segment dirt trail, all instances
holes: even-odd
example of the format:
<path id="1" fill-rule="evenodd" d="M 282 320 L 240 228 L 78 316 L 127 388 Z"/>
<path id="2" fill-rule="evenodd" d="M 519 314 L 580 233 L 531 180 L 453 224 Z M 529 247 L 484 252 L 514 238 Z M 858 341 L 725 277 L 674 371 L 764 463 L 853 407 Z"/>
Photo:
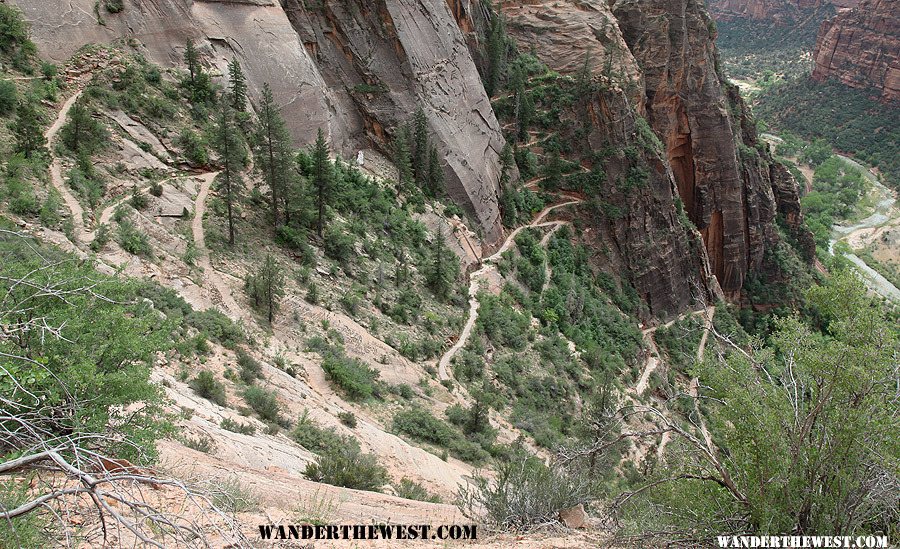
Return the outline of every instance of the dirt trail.
<path id="1" fill-rule="evenodd" d="M 65 123 L 69 112 L 82 93 L 80 89 L 64 102 L 56 118 L 44 135 L 51 154 L 52 161 L 50 166 L 51 182 L 62 197 L 71 214 L 74 230 L 75 240 L 83 242 L 87 240 L 88 235 L 85 229 L 83 218 L 84 211 L 77 199 L 63 181 L 61 160 L 54 152 L 54 142 L 58 133 Z"/>
<path id="2" fill-rule="evenodd" d="M 206 201 L 212 184 L 219 171 L 200 174 L 197 178 L 201 181 L 195 201 L 194 213 L 191 226 L 195 247 L 198 253 L 198 263 L 204 273 L 204 277 L 213 284 L 213 289 L 219 296 L 226 313 L 234 320 L 246 320 L 251 321 L 244 308 L 240 307 L 231 294 L 231 289 L 223 280 L 219 273 L 213 266 L 211 262 L 208 249 L 205 243 L 205 235 L 203 225 L 203 220 L 206 209 Z"/>
<path id="3" fill-rule="evenodd" d="M 479 288 L 479 281 L 491 272 L 496 270 L 496 262 L 513 244 L 517 235 L 523 230 L 531 228 L 550 226 L 558 226 L 563 223 L 559 221 L 542 223 L 546 216 L 554 210 L 568 206 L 581 203 L 582 199 L 574 199 L 549 206 L 538 213 L 530 223 L 517 228 L 509 234 L 499 249 L 492 255 L 482 260 L 482 267 L 470 275 L 469 296 L 469 316 L 457 341 L 441 358 L 438 365 L 439 380 L 447 380 L 451 379 L 448 366 L 453 358 L 467 343 L 476 322 L 480 305 L 477 295 Z"/>

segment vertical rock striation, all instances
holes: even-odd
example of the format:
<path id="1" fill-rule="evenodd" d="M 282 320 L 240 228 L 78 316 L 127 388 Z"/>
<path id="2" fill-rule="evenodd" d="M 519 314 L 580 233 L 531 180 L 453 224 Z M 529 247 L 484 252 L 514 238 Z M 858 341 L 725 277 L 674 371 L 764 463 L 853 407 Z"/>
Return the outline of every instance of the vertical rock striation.
<path id="1" fill-rule="evenodd" d="M 831 78 L 837 79 L 846 85 L 857 88 L 873 88 L 879 91 L 884 100 L 900 100 L 900 3 L 896 0 L 863 0 L 857 7 L 839 14 L 832 19 L 824 22 L 820 30 L 814 54 L 815 66 L 812 77 L 821 81 Z"/>

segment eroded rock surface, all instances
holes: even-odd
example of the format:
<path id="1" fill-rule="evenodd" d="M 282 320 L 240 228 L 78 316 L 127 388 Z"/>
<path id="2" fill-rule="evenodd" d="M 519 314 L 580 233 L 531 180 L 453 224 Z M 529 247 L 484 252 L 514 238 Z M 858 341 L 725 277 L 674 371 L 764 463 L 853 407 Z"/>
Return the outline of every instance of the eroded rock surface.
<path id="1" fill-rule="evenodd" d="M 893 0 L 865 0 L 853 9 L 841 13 L 832 19 L 824 22 L 820 30 L 814 54 L 815 66 L 812 77 L 821 81 L 832 78 L 840 80 L 843 84 L 857 88 L 873 88 L 880 91 L 885 100 L 900 100 L 900 2 Z"/>

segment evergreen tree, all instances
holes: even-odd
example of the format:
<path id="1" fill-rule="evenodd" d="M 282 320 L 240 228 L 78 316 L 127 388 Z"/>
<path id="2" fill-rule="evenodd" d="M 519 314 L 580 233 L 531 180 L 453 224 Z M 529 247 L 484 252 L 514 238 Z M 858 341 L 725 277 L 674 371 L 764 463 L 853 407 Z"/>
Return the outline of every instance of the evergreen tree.
<path id="1" fill-rule="evenodd" d="M 500 166 L 501 170 L 499 182 L 501 189 L 506 189 L 509 185 L 511 178 L 510 173 L 515 162 L 513 150 L 509 143 L 506 143 L 503 148 L 500 155 Z"/>
<path id="2" fill-rule="evenodd" d="M 517 112 L 516 119 L 518 130 L 518 140 L 524 142 L 528 140 L 528 130 L 535 113 L 535 108 L 534 101 L 530 93 L 525 89 L 524 84 L 515 90 L 516 98 Z"/>
<path id="3" fill-rule="evenodd" d="M 427 187 L 428 164 L 429 160 L 428 133 L 428 127 L 427 118 L 422 108 L 419 107 L 414 116 L 413 126 L 414 130 L 412 160 L 412 167 L 415 179 L 418 186 L 423 189 Z"/>
<path id="4" fill-rule="evenodd" d="M 550 157 L 544 167 L 543 171 L 544 179 L 541 184 L 544 189 L 551 190 L 555 190 L 559 188 L 562 178 L 563 166 L 563 162 L 559 152 L 556 148 L 550 151 Z"/>
<path id="5" fill-rule="evenodd" d="M 328 198 L 332 176 L 332 166 L 328 158 L 329 149 L 322 130 L 319 128 L 317 137 L 312 154 L 312 174 L 316 195 L 316 204 L 318 213 L 317 218 L 317 235 L 321 238 L 323 235 L 326 202 Z"/>
<path id="6" fill-rule="evenodd" d="M 64 145 L 71 151 L 78 154 L 90 155 L 102 146 L 108 137 L 108 132 L 101 122 L 93 118 L 91 110 L 87 106 L 85 100 L 79 99 L 72 107 L 66 124 L 60 132 L 60 137 Z"/>
<path id="7" fill-rule="evenodd" d="M 430 256 L 423 270 L 427 285 L 437 297 L 444 299 L 448 298 L 455 282 L 459 276 L 460 272 L 459 260 L 455 253 L 446 245 L 443 228 L 440 228 L 433 240 Z"/>
<path id="8" fill-rule="evenodd" d="M 40 130 L 41 126 L 39 114 L 33 102 L 27 98 L 19 102 L 16 119 L 11 125 L 11 129 L 15 138 L 15 148 L 16 152 L 22 153 L 26 158 L 30 158 L 44 150 L 46 142 L 43 134 Z"/>
<path id="9" fill-rule="evenodd" d="M 230 98 L 232 108 L 237 112 L 246 112 L 246 100 L 247 89 L 246 78 L 237 59 L 234 57 L 228 65 L 230 82 Z"/>
<path id="10" fill-rule="evenodd" d="M 441 164 L 438 151 L 435 146 L 431 146 L 429 154 L 427 180 L 426 189 L 431 196 L 436 197 L 443 193 L 445 185 L 444 180 L 444 173 Z"/>
<path id="11" fill-rule="evenodd" d="M 502 14 L 489 5 L 489 11 L 491 17 L 487 40 L 487 53 L 488 63 L 485 87 L 488 96 L 492 97 L 499 89 L 502 77 L 505 74 L 509 47 L 509 40 L 506 33 L 505 21 Z"/>
<path id="12" fill-rule="evenodd" d="M 279 224 L 279 202 L 283 201 L 291 171 L 291 161 L 290 136 L 285 122 L 274 100 L 268 83 L 263 85 L 262 99 L 259 109 L 259 118 L 254 138 L 255 148 L 255 156 L 259 167 L 271 192 L 271 204 L 274 227 L 277 231 Z"/>
<path id="13" fill-rule="evenodd" d="M 256 273 L 248 275 L 246 282 L 246 288 L 249 295 L 254 301 L 255 306 L 262 308 L 266 312 L 269 323 L 273 322 L 275 313 L 284 294 L 285 277 L 284 272 L 273 256 L 268 254 Z"/>
<path id="14" fill-rule="evenodd" d="M 226 201 L 229 231 L 229 244 L 234 245 L 235 241 L 234 218 L 234 205 L 239 195 L 242 184 L 240 173 L 240 166 L 244 154 L 242 141 L 234 119 L 234 113 L 228 104 L 222 106 L 213 130 L 212 143 L 222 165 L 222 170 L 219 177 Z"/>
<path id="15" fill-rule="evenodd" d="M 199 54 L 195 47 L 192 39 L 188 39 L 183 57 L 184 62 L 189 72 L 190 86 L 192 90 L 196 87 L 197 74 L 200 70 L 199 63 Z"/>
<path id="16" fill-rule="evenodd" d="M 405 124 L 399 128 L 393 144 L 393 150 L 394 162 L 398 171 L 398 182 L 401 188 L 408 188 L 413 182 L 413 172 L 410 149 L 409 138 L 409 130 Z"/>

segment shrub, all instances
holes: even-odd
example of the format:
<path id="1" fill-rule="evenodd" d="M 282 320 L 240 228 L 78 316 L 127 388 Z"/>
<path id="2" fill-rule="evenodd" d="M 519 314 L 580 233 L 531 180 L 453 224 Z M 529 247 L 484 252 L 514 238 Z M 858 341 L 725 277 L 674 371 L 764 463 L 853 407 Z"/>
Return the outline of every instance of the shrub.
<path id="1" fill-rule="evenodd" d="M 461 486 L 457 494 L 457 505 L 467 518 L 484 522 L 501 530 L 516 530 L 521 531 L 556 522 L 560 511 L 586 502 L 592 497 L 589 479 L 574 471 L 568 470 L 556 465 L 549 467 L 536 458 L 530 457 L 525 459 L 512 459 L 499 463 L 494 480 L 479 474 L 473 476 L 468 486 Z"/>
<path id="2" fill-rule="evenodd" d="M 112 14 L 120 13 L 124 9 L 123 0 L 105 0 L 105 6 L 107 11 Z"/>
<path id="3" fill-rule="evenodd" d="M 206 490 L 209 494 L 214 505 L 220 509 L 227 512 L 232 513 L 253 511 L 258 508 L 258 498 L 252 489 L 243 485 L 235 475 L 227 479 L 214 481 L 209 483 L 210 487 Z"/>
<path id="4" fill-rule="evenodd" d="M 182 131 L 177 141 L 177 145 L 180 147 L 185 158 L 191 165 L 199 167 L 206 166 L 209 162 L 209 158 L 208 145 L 205 139 L 199 134 L 189 128 Z"/>
<path id="5" fill-rule="evenodd" d="M 242 349 L 237 350 L 237 358 L 239 369 L 239 375 L 241 380 L 245 383 L 249 385 L 258 379 L 263 379 L 262 368 L 262 364 L 260 363 Z"/>
<path id="6" fill-rule="evenodd" d="M 343 424 L 351 429 L 357 427 L 357 418 L 353 413 L 348 411 L 338 413 L 338 417 Z"/>
<path id="7" fill-rule="evenodd" d="M 282 225 L 277 228 L 276 237 L 277 241 L 300 254 L 301 264 L 307 266 L 314 266 L 316 262 L 316 258 L 314 250 L 308 243 L 306 234 L 299 230 L 289 225 Z"/>
<path id="8" fill-rule="evenodd" d="M 324 251 L 326 256 L 337 261 L 344 262 L 350 259 L 354 253 L 354 240 L 351 234 L 335 224 L 333 224 L 326 229 L 324 236 Z"/>
<path id="9" fill-rule="evenodd" d="M 430 494 L 424 486 L 407 478 L 404 478 L 394 486 L 397 496 L 402 498 L 435 503 L 440 503 L 441 499 L 439 496 Z"/>
<path id="10" fill-rule="evenodd" d="M 450 447 L 459 435 L 444 422 L 435 417 L 426 410 L 418 408 L 409 408 L 396 413 L 393 420 L 394 429 L 415 439 L 445 447 Z"/>
<path id="11" fill-rule="evenodd" d="M 211 309 L 207 309 L 202 311 L 197 311 L 189 310 L 185 318 L 185 323 L 206 335 L 210 339 L 228 348 L 235 348 L 235 346 L 246 341 L 246 337 L 241 327 L 218 310 Z"/>
<path id="12" fill-rule="evenodd" d="M 149 242 L 147 235 L 140 231 L 134 223 L 128 219 L 123 219 L 119 224 L 117 241 L 122 248 L 131 254 L 148 257 L 152 257 L 152 248 Z"/>
<path id="13" fill-rule="evenodd" d="M 329 351 L 323 359 L 322 367 L 329 379 L 338 386 L 353 400 L 364 400 L 373 396 L 377 396 L 377 380 L 380 373 L 359 360 Z"/>
<path id="14" fill-rule="evenodd" d="M 244 390 L 243 395 L 246 402 L 262 419 L 278 423 L 280 420 L 280 414 L 281 408 L 275 392 L 256 386 L 249 386 Z"/>
<path id="15" fill-rule="evenodd" d="M 5 520 L 0 523 L 0 547 L 32 547 L 36 548 L 45 546 L 47 540 L 46 533 L 51 524 L 43 514 L 36 512 L 31 512 L 13 519 Z M 0 509 L 14 509 L 32 500 L 29 478 L 23 481 L 13 480 L 0 483 Z"/>
<path id="16" fill-rule="evenodd" d="M 353 489 L 375 491 L 380 491 L 388 479 L 386 469 L 378 464 L 376 456 L 369 454 L 362 454 L 358 447 L 350 446 L 345 446 L 330 450 L 320 456 L 318 463 L 309 463 L 303 473 L 309 480 Z"/>
<path id="17" fill-rule="evenodd" d="M 195 392 L 199 396 L 217 404 L 223 407 L 227 405 L 227 398 L 224 384 L 218 380 L 211 371 L 203 370 L 188 384 Z"/>
<path id="18" fill-rule="evenodd" d="M 215 450 L 216 446 L 212 438 L 211 437 L 201 434 L 196 438 L 185 436 L 181 437 L 180 440 L 185 446 L 196 451 L 209 454 Z"/>
<path id="19" fill-rule="evenodd" d="M 220 422 L 220 426 L 225 429 L 237 433 L 251 435 L 255 434 L 256 430 L 255 426 L 249 423 L 243 423 L 235 421 L 229 418 L 225 418 Z"/>
<path id="20" fill-rule="evenodd" d="M 149 205 L 149 201 L 147 197 L 143 193 L 139 187 L 135 186 L 132 191 L 132 195 L 129 201 L 130 205 L 136 210 L 140 211 L 145 209 Z"/>
<path id="21" fill-rule="evenodd" d="M 161 183 L 156 181 L 151 184 L 149 190 L 150 194 L 158 198 L 163 195 L 163 187 Z"/>
<path id="22" fill-rule="evenodd" d="M 103 223 L 98 226 L 95 232 L 94 237 L 90 244 L 90 248 L 92 251 L 97 252 L 103 248 L 110 240 L 110 233 L 109 224 Z"/>
<path id="23" fill-rule="evenodd" d="M 4 116 L 14 112 L 18 100 L 16 87 L 14 83 L 5 79 L 0 79 L 0 115 Z"/>
<path id="24" fill-rule="evenodd" d="M 350 439 L 340 436 L 332 429 L 324 429 L 315 424 L 308 416 L 308 411 L 304 411 L 291 434 L 291 438 L 300 445 L 309 450 L 320 455 L 340 448 L 345 446 L 357 444 L 355 440 Z"/>

